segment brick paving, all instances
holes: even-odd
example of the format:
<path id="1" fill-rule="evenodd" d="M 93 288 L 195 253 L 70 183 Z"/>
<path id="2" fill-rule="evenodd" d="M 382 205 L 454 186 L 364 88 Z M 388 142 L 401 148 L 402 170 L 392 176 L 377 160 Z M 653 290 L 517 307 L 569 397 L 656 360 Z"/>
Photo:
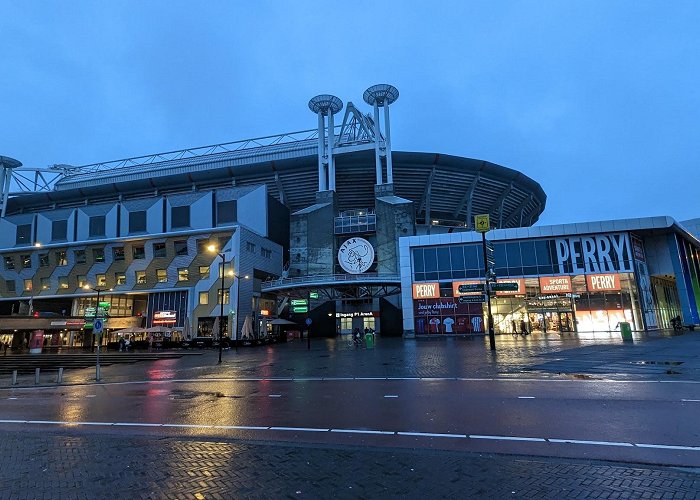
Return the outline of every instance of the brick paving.
<path id="1" fill-rule="evenodd" d="M 61 431 L 18 432 L 11 429 L 2 431 L 0 442 L 0 499 L 30 499 L 59 498 L 72 499 L 129 498 L 157 499 L 288 498 L 570 498 L 655 498 L 692 499 L 700 497 L 700 471 L 601 462 L 535 458 L 422 450 L 390 450 L 371 448 L 256 443 L 141 435 L 123 435 Z"/>

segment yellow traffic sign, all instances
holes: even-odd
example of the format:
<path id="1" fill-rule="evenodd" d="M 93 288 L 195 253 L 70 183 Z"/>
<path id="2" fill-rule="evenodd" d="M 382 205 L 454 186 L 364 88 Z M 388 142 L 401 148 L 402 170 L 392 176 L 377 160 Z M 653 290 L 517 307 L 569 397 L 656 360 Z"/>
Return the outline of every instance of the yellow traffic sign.
<path id="1" fill-rule="evenodd" d="M 474 217 L 475 221 L 475 228 L 477 232 L 488 232 L 490 229 L 490 225 L 489 214 L 484 214 L 480 215 L 477 215 Z"/>

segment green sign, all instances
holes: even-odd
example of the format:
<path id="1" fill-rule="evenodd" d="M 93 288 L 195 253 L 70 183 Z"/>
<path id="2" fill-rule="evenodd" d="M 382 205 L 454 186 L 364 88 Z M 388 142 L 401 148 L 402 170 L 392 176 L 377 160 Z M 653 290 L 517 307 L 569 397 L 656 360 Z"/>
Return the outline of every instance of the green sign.
<path id="1" fill-rule="evenodd" d="M 310 292 L 309 295 L 310 298 L 313 299 L 318 299 L 319 297 L 319 296 L 318 292 Z"/>
<path id="2" fill-rule="evenodd" d="M 294 306 L 308 306 L 308 301 L 305 299 L 294 299 L 292 300 L 291 301 L 291 305 Z"/>
<path id="3" fill-rule="evenodd" d="M 306 306 L 301 306 L 297 307 L 292 307 L 292 312 L 295 313 L 307 313 L 308 311 L 308 307 Z"/>

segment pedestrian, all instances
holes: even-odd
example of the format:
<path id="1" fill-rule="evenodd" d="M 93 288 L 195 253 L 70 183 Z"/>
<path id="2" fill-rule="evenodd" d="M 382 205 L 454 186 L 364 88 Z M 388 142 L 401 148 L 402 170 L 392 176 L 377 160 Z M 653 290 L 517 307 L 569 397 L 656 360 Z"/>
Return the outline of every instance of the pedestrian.
<path id="1" fill-rule="evenodd" d="M 528 326 L 525 320 L 523 319 L 521 322 L 521 334 L 525 335 L 529 335 Z"/>
<path id="2" fill-rule="evenodd" d="M 119 352 L 121 352 L 124 350 L 125 342 L 123 337 L 120 337 L 119 340 Z"/>
<path id="3" fill-rule="evenodd" d="M 5 341 L 3 345 L 4 349 L 4 353 L 5 357 L 7 355 L 7 351 L 9 347 L 9 342 Z"/>

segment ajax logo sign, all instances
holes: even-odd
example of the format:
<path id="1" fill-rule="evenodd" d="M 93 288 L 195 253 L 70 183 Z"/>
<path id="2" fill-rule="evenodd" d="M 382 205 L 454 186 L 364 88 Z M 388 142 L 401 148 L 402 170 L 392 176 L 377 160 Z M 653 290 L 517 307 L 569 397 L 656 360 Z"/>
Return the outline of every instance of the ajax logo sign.
<path id="1" fill-rule="evenodd" d="M 359 274 L 368 270 L 374 261 L 375 253 L 373 247 L 367 240 L 358 237 L 349 239 L 344 242 L 339 249 L 338 254 L 338 261 L 344 271 L 353 274 Z"/>

